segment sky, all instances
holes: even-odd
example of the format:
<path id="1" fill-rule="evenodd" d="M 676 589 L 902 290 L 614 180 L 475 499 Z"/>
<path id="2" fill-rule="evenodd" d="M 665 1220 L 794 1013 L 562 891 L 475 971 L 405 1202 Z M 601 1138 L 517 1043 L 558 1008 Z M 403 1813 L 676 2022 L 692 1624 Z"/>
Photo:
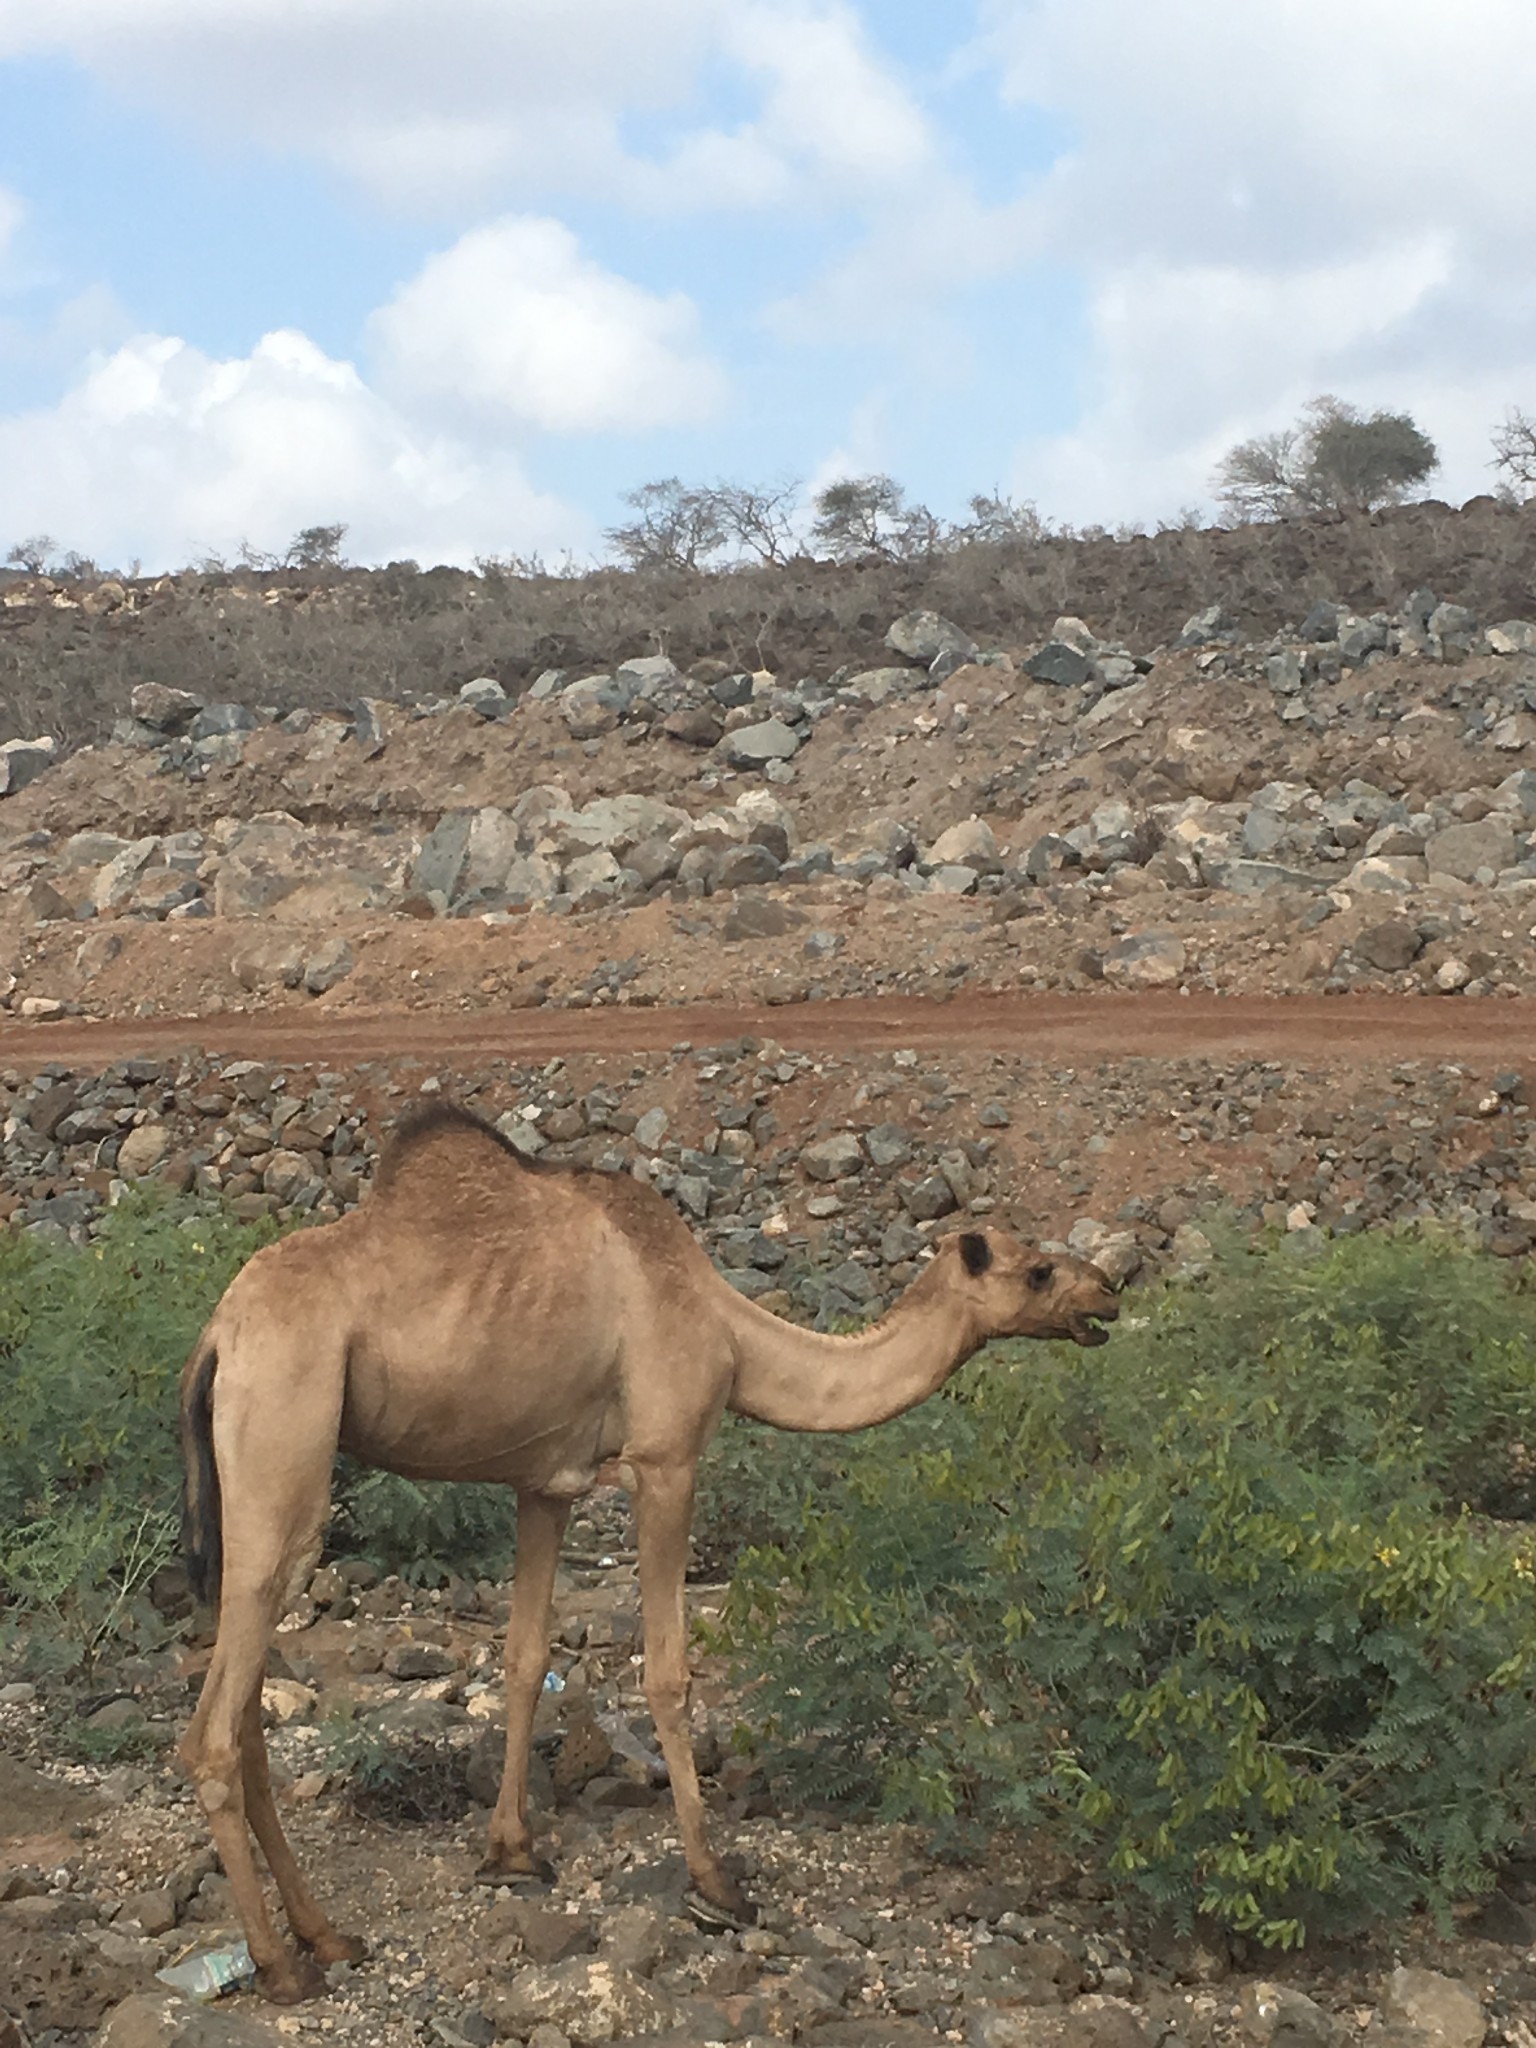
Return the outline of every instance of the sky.
<path id="1" fill-rule="evenodd" d="M 883 471 L 946 519 L 978 492 L 1007 492 L 1058 523 L 1148 526 L 1210 503 L 1214 467 L 1235 442 L 1288 425 L 1316 394 L 1411 412 L 1443 453 L 1433 490 L 1455 502 L 1492 487 L 1490 433 L 1513 405 L 1536 411 L 1536 126 L 1536 10 L 1523 0 L 756 0 L 48 0 L 0 0 L 0 548 L 39 532 L 106 565 L 161 570 L 250 547 L 279 553 L 303 526 L 343 521 L 351 559 L 599 558 L 628 491 L 654 478 L 803 485 Z"/>

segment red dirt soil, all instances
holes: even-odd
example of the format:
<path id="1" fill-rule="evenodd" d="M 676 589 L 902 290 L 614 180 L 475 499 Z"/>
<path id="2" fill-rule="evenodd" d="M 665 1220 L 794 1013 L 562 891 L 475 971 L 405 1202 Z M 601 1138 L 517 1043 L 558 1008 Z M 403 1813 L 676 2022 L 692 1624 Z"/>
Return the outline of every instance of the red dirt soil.
<path id="1" fill-rule="evenodd" d="M 1088 998 L 1018 994 L 961 996 L 949 1001 L 893 997 L 798 1003 L 427 1014 L 417 1011 L 269 1016 L 171 1017 L 0 1023 L 0 1063 L 25 1071 L 61 1061 L 99 1068 L 115 1060 L 194 1047 L 229 1056 L 341 1067 L 371 1060 L 457 1063 L 498 1058 L 526 1061 L 573 1053 L 663 1051 L 682 1040 L 704 1046 L 750 1035 L 813 1052 L 859 1052 L 899 1046 L 925 1050 L 992 1050 L 1057 1062 L 1153 1057 L 1268 1057 L 1354 1064 L 1410 1059 L 1520 1064 L 1536 1058 L 1536 1000 L 1510 1000 L 1473 1004 L 1412 997 L 1203 997 L 1098 994 Z"/>

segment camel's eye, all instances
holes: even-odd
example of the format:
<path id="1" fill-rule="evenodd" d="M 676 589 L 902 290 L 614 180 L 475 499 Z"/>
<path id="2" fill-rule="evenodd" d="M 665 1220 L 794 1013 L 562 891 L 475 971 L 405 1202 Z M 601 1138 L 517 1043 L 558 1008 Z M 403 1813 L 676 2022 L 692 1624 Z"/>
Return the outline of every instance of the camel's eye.
<path id="1" fill-rule="evenodd" d="M 1033 1291 L 1041 1291 L 1046 1288 L 1052 1277 L 1055 1268 L 1048 1262 L 1043 1262 L 1029 1269 L 1028 1284 Z"/>

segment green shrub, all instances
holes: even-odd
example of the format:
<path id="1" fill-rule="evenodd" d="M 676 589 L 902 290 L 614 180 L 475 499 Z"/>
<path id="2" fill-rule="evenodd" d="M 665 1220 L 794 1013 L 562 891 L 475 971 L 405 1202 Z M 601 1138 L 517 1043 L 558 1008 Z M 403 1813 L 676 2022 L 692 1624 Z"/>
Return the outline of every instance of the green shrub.
<path id="1" fill-rule="evenodd" d="M 1531 1304 L 1498 1264 L 1430 1239 L 1348 1240 L 1314 1265 L 1279 1250 L 1225 1252 L 1205 1290 L 1166 1290 L 1101 1352 L 1027 1346 L 964 1375 L 959 1399 L 929 1404 L 927 1443 L 879 1431 L 848 1446 L 846 1485 L 808 1510 L 799 1542 L 743 1560 L 728 1625 L 764 1680 L 755 1697 L 784 1769 L 815 1791 L 933 1820 L 953 1836 L 1004 1823 L 1049 1824 L 1185 1922 L 1199 1910 L 1271 1942 L 1296 1942 L 1322 1920 L 1334 1930 L 1422 1903 L 1439 1910 L 1489 1884 L 1497 1857 L 1536 1812 L 1536 1623 L 1529 1533 L 1474 1517 L 1462 1503 L 1513 1490 L 1529 1506 L 1507 1433 L 1530 1428 L 1535 1401 Z"/>

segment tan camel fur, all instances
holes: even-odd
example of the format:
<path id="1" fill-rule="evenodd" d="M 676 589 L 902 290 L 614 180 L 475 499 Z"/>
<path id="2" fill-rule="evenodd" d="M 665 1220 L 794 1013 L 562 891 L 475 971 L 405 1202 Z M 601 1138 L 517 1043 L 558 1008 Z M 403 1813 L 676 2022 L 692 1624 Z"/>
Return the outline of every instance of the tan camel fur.
<path id="1" fill-rule="evenodd" d="M 288 2003 L 324 1987 L 316 1966 L 361 1955 L 361 1944 L 338 1935 L 304 1883 L 280 1826 L 268 1780 L 260 1701 L 268 1644 L 292 1583 L 319 1553 L 336 1450 L 407 1476 L 504 1482 L 518 1495 L 517 1556 L 506 1645 L 506 1765 L 480 1876 L 490 1883 L 539 1877 L 527 1815 L 528 1745 L 547 1655 L 557 1555 L 572 1502 L 597 1484 L 619 1480 L 634 1494 L 649 1701 L 672 1789 L 697 1912 L 729 1926 L 752 1910 L 709 1844 L 690 1738 L 684 1581 L 697 1462 L 726 1409 L 793 1431 L 853 1431 L 887 1420 L 928 1398 L 991 1337 L 1015 1335 L 1102 1343 L 1117 1306 L 1103 1274 L 1084 1260 L 1048 1256 L 993 1228 L 946 1237 L 925 1271 L 881 1322 L 851 1338 L 813 1334 L 777 1318 L 730 1288 L 667 1200 L 630 1176 L 527 1166 L 497 1133 L 463 1110 L 440 1104 L 406 1120 L 383 1155 L 371 1199 L 339 1221 L 293 1235 L 255 1255 L 230 1285 L 188 1361 L 181 1381 L 188 1555 L 196 1589 L 220 1603 L 219 1635 L 182 1755 L 213 1833 L 266 1995 Z M 250 1837 L 262 1848 L 300 1951 L 285 1946 L 266 1906 Z"/>

